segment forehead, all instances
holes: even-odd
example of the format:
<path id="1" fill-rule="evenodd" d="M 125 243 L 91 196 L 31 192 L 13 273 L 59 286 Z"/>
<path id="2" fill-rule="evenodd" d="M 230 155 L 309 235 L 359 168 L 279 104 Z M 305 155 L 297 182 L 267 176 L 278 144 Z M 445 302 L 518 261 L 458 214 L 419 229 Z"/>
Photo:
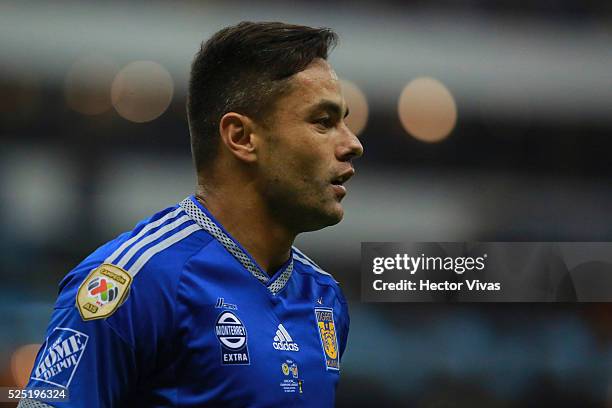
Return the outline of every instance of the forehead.
<path id="1" fill-rule="evenodd" d="M 320 58 L 316 58 L 303 70 L 294 76 L 295 81 L 304 85 L 313 84 L 320 84 L 326 86 L 332 86 L 338 82 L 338 77 L 337 75 L 329 63 L 325 60 Z"/>
<path id="2" fill-rule="evenodd" d="M 298 114 L 317 104 L 323 99 L 332 101 L 343 107 L 343 100 L 340 82 L 337 75 L 328 62 L 322 59 L 315 59 L 306 69 L 294 75 L 291 81 L 291 92 L 286 96 L 281 104 L 279 104 L 280 110 L 287 110 Z"/>

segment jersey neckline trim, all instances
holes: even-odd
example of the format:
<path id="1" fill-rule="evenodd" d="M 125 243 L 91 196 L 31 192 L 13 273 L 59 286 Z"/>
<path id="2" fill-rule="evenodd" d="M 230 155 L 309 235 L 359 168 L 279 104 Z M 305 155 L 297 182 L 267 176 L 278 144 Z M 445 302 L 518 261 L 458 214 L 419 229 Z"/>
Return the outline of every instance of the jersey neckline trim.
<path id="1" fill-rule="evenodd" d="M 283 289 L 289 280 L 293 271 L 294 263 L 293 259 L 294 253 L 292 247 L 290 259 L 270 278 L 250 255 L 224 228 L 213 216 L 208 210 L 197 201 L 196 197 L 192 195 L 184 199 L 179 205 L 198 225 L 216 239 L 237 261 L 259 281 L 267 287 L 271 293 L 275 295 Z"/>

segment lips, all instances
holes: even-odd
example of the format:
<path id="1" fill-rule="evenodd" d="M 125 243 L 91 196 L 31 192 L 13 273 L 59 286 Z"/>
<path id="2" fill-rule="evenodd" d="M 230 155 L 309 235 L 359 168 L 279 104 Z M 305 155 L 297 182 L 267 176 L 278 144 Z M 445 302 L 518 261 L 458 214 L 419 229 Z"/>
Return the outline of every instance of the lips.
<path id="1" fill-rule="evenodd" d="M 346 188 L 342 185 L 351 178 L 355 173 L 354 169 L 350 167 L 350 169 L 344 172 L 333 178 L 330 182 L 335 193 L 340 199 L 346 195 Z"/>
<path id="2" fill-rule="evenodd" d="M 350 167 L 350 169 L 333 178 L 331 181 L 331 184 L 341 186 L 352 177 L 355 173 L 354 169 Z"/>
<path id="3" fill-rule="evenodd" d="M 340 199 L 344 197 L 346 195 L 347 191 L 345 187 L 341 185 L 336 184 L 332 184 L 331 186 L 336 196 Z"/>

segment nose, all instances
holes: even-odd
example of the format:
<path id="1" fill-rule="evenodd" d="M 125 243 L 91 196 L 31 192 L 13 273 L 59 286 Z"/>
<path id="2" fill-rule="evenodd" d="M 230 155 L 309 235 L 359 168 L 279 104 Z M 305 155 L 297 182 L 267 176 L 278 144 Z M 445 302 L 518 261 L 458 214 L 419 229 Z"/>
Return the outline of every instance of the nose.
<path id="1" fill-rule="evenodd" d="M 355 134 L 344 124 L 343 124 L 341 128 L 342 136 L 343 134 L 342 141 L 337 148 L 337 156 L 338 160 L 343 161 L 349 161 L 355 158 L 357 158 L 363 155 L 364 149 L 361 143 Z"/>

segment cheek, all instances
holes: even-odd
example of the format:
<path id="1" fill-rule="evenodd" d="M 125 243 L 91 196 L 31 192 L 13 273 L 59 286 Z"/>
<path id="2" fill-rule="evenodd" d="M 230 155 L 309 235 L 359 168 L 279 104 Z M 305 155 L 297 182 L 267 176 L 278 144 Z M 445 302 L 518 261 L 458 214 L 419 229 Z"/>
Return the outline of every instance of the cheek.
<path id="1" fill-rule="evenodd" d="M 310 188 L 319 190 L 327 184 L 327 174 L 325 164 L 321 157 L 313 157 L 301 162 L 296 170 L 303 185 L 310 187 Z"/>
<path id="2" fill-rule="evenodd" d="M 322 143 L 316 144 L 312 143 L 308 145 L 304 145 L 300 153 L 295 156 L 295 160 L 304 171 L 304 172 L 312 176 L 316 176 L 320 177 L 328 173 L 330 165 L 329 155 L 324 146 Z"/>
<path id="3" fill-rule="evenodd" d="M 312 189 L 315 185 L 317 189 L 327 184 L 330 174 L 331 158 L 333 153 L 325 143 L 325 137 L 300 128 L 299 132 L 287 132 L 282 138 L 278 138 L 278 143 L 272 146 L 266 159 L 266 170 L 276 183 L 285 183 L 286 187 L 292 186 L 302 189 Z"/>

